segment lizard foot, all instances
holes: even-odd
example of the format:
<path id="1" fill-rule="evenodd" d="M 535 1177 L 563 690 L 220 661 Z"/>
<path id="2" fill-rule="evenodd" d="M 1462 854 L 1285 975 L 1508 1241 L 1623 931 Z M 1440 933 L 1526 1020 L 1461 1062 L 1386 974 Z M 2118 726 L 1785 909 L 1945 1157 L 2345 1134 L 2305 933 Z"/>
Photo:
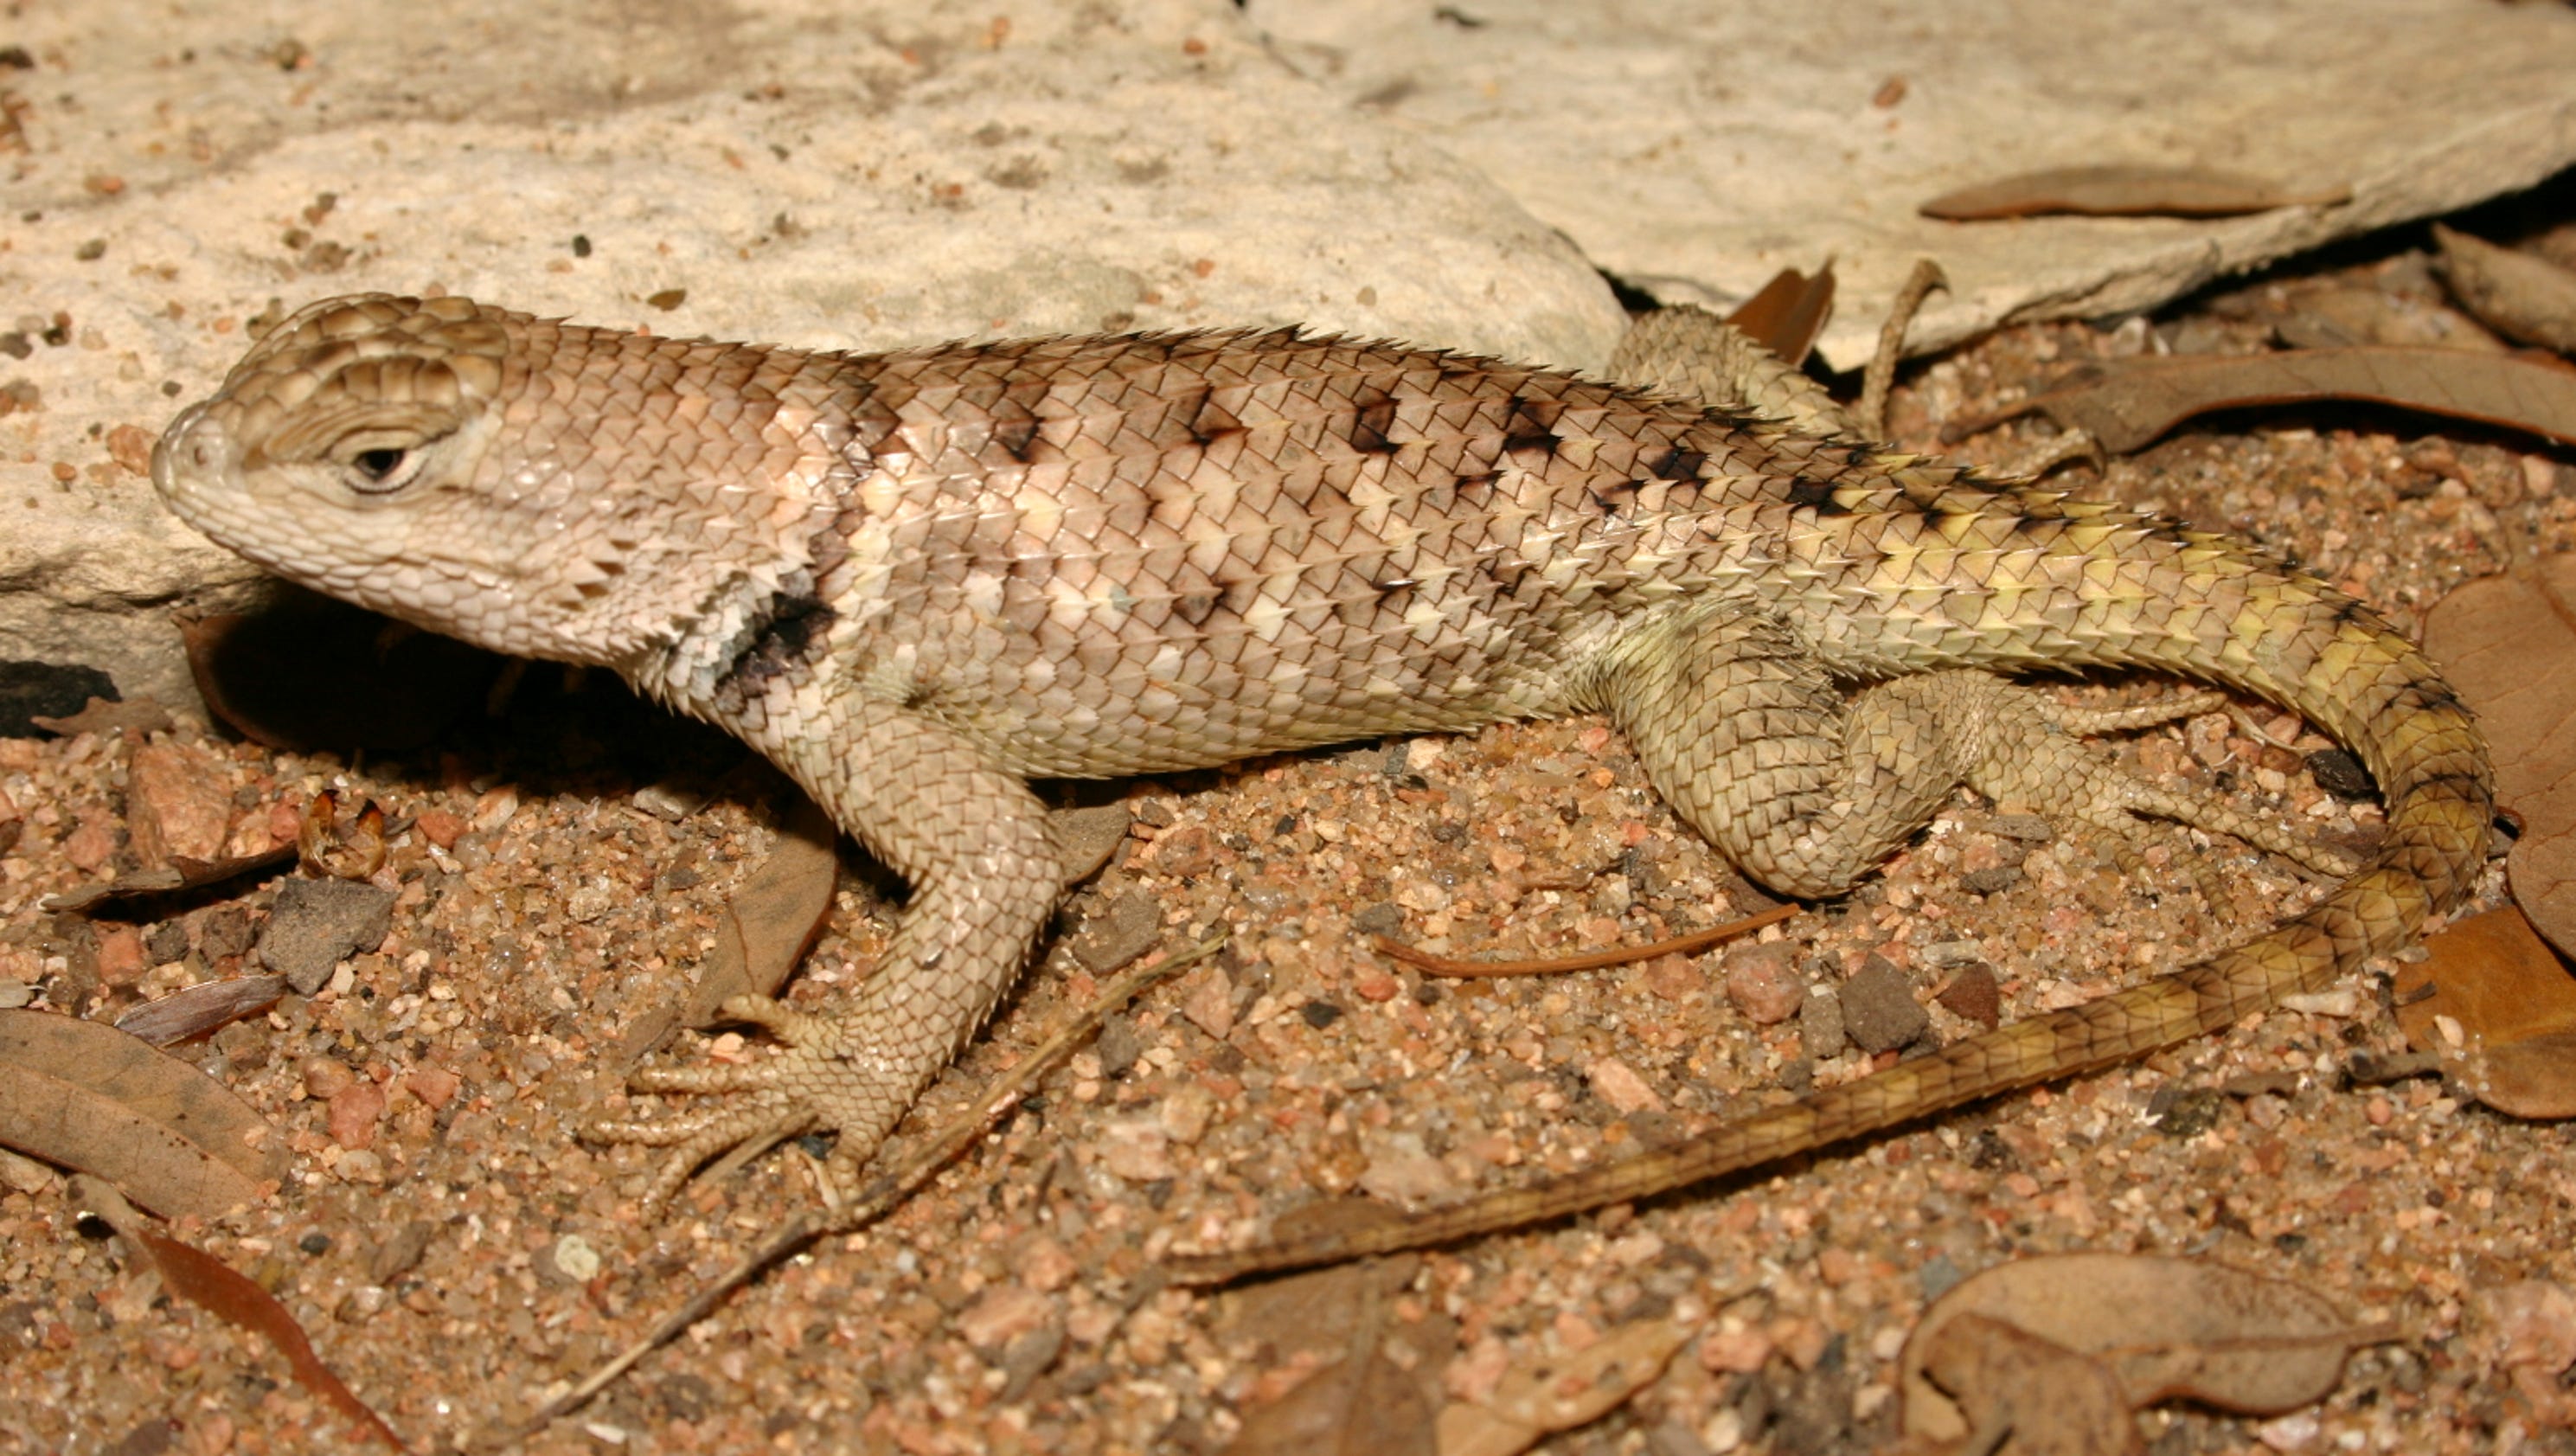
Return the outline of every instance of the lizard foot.
<path id="1" fill-rule="evenodd" d="M 743 1161 L 791 1138 L 822 1129 L 847 1131 L 851 1123 L 865 1121 L 860 1108 L 837 1106 L 860 1079 L 843 1024 L 838 1019 L 793 1010 L 770 997 L 746 995 L 729 999 L 719 1008 L 724 1018 L 760 1026 L 784 1044 L 782 1049 L 752 1065 L 643 1068 L 628 1077 L 631 1091 L 722 1098 L 722 1102 L 693 1111 L 646 1119 L 596 1121 L 585 1130 L 599 1141 L 675 1149 L 646 1190 L 642 1206 L 654 1217 L 708 1160 Z M 826 1186 L 825 1199 L 836 1203 L 841 1189 Z"/>
<path id="2" fill-rule="evenodd" d="M 2130 731 L 2225 708 L 2228 698 L 2214 691 L 2193 691 L 2138 705 L 2104 709 L 2071 708 L 2021 684 L 1993 682 L 1985 704 L 1985 754 L 1968 776 L 1973 786 L 1999 802 L 2018 802 L 2038 809 L 2043 815 L 2091 825 L 2109 835 L 2124 870 L 2135 870 L 2135 815 L 2152 816 L 2231 836 L 2262 850 L 2288 858 L 2321 875 L 2343 878 L 2359 870 L 2361 858 L 2339 848 L 2297 835 L 2265 817 L 2244 813 L 2213 795 L 2192 789 L 2169 789 L 2132 774 L 2099 757 L 2077 740 L 2081 736 Z"/>

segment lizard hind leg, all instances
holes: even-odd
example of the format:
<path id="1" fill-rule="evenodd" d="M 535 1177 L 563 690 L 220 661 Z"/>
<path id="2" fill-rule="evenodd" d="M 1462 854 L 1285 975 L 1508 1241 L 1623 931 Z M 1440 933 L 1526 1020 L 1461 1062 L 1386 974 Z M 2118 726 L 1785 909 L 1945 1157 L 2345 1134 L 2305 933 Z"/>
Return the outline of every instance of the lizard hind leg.
<path id="1" fill-rule="evenodd" d="M 1980 671 L 1951 670 L 1898 677 L 1849 695 L 1777 623 L 1758 613 L 1714 607 L 1649 625 L 1612 650 L 1601 697 L 1636 747 L 1650 780 L 1682 817 L 1747 873 L 1784 894 L 1817 899 L 1843 892 L 1928 822 L 1962 783 L 2000 804 L 2104 830 L 2124 856 L 2135 842 L 2137 814 L 2161 817 L 2234 837 L 2332 876 L 2356 867 L 2343 852 L 2298 836 L 2209 796 L 2165 788 L 2125 772 L 2082 742 L 2081 734 L 2149 726 L 2223 702 L 2218 694 L 2198 693 L 2143 707 L 2096 711 L 2064 709 L 2038 690 Z"/>
<path id="2" fill-rule="evenodd" d="M 1647 624 L 1610 649 L 1603 663 L 1599 697 L 1638 751 L 1647 776 L 1675 811 L 1745 872 L 1781 894 L 1818 899 L 1841 893 L 1929 820 L 1963 779 L 1960 736 L 1938 711 L 1927 711 L 1913 690 L 1890 692 L 1907 678 L 1850 696 L 1781 624 L 1760 613 L 1717 604 Z"/>

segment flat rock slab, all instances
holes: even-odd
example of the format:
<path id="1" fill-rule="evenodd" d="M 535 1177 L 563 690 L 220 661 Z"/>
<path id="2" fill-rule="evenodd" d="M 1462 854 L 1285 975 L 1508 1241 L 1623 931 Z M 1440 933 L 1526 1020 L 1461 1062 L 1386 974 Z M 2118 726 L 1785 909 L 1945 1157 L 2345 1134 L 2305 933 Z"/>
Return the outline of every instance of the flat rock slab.
<path id="1" fill-rule="evenodd" d="M 1924 6 L 1873 0 L 1584 5 L 1518 0 L 1396 7 L 1369 0 L 1253 0 L 1248 12 L 1289 62 L 1345 99 L 1472 162 L 1609 271 L 1665 300 L 1731 305 L 1782 268 L 1836 260 L 1843 304 L 1819 351 L 1838 370 L 1865 364 L 1894 290 L 1917 256 L 1939 260 L 1953 284 L 1921 317 L 1914 346 L 1937 349 L 2010 320 L 2110 314 L 2154 306 L 2210 280 L 2336 240 L 2528 187 L 2576 161 L 2576 22 L 2565 7 L 2428 0 L 2184 0 L 2145 8 L 2059 0 Z M 2083 217 L 1952 224 L 1918 216 L 1918 204 L 1955 189 L 2044 168 L 2114 163 L 2196 166 L 2259 175 L 2303 193 L 2348 186 L 2350 202 L 2212 221 Z"/>
<path id="2" fill-rule="evenodd" d="M 221 597 L 256 575 L 170 518 L 144 476 L 150 444 L 179 405 L 208 393 L 267 320 L 316 297 L 363 290 L 456 292 L 598 324 L 828 348 L 888 348 L 958 337 L 1294 324 L 1590 368 L 1605 361 L 1626 320 L 1608 285 L 1570 243 L 1461 160 L 1334 98 L 1278 65 L 1229 6 L 1176 0 L 1000 22 L 983 6 L 881 5 L 827 15 L 751 5 L 669 28 L 617 22 L 617 6 L 559 5 L 524 30 L 462 0 L 421 0 L 393 27 L 373 8 L 310 3 L 180 14 L 112 1 L 32 16 L 17 36 L 38 67 L 1 75 L 27 143 L 4 194 L 13 227 L 0 282 L 29 314 L 23 359 L 0 355 L 0 389 L 24 381 L 33 401 L 0 417 L 0 657 L 104 667 L 127 693 L 193 699 L 165 604 Z"/>
<path id="3" fill-rule="evenodd" d="M 1527 0 L 1444 6 L 1155 0 L 1004 15 L 978 3 L 654 7 L 649 22 L 611 0 L 548 0 L 501 15 L 467 0 L 415 0 L 389 25 L 381 8 L 289 0 L 252 10 L 100 0 L 21 16 L 1 66 L 0 201 L 12 221 L 0 265 L 0 570 L 0 659 L 103 669 L 126 695 L 194 702 L 169 608 L 235 603 L 258 574 L 169 518 L 145 478 L 151 443 L 178 405 L 206 393 L 266 321 L 316 296 L 367 289 L 461 292 L 602 324 L 845 349 L 1040 332 L 1301 324 L 1588 369 L 1604 362 L 1625 318 L 1598 268 L 1672 301 L 1733 302 L 1781 266 L 1838 261 L 1845 301 L 1823 352 L 1838 367 L 1860 361 L 1895 280 L 1917 255 L 1940 258 L 1954 281 L 1915 334 L 1929 348 L 2013 317 L 2136 309 L 2267 258 L 2529 184 L 2576 155 L 2576 23 L 2561 9 L 2411 0 L 2296 0 L 2250 13 L 2206 0 L 2108 19 L 2091 6 L 1729 3 L 1568 7 Z M 1937 224 L 1913 210 L 1932 194 L 2041 165 L 2189 161 L 2352 190 L 2352 202 L 2214 222 L 2083 219 Z"/>

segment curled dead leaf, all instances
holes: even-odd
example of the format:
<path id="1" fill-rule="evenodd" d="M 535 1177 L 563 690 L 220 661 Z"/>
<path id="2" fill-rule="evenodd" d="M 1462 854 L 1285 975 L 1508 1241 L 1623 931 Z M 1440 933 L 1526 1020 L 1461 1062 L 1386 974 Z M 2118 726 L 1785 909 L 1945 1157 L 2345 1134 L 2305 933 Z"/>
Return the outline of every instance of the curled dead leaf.
<path id="1" fill-rule="evenodd" d="M 232 878 L 284 868 L 296 862 L 296 849 L 290 845 L 257 854 L 209 861 L 175 857 L 163 867 L 135 872 L 48 899 L 44 906 L 53 911 L 88 912 L 94 907 L 126 905 L 156 897 L 207 888 Z"/>
<path id="2" fill-rule="evenodd" d="M 2425 960 L 2401 967 L 2394 987 L 2399 1021 L 2413 1047 L 2439 1053 L 2455 1079 L 2485 1103 L 2511 1115 L 2537 1119 L 2576 1117 L 2576 977 L 2518 910 L 2509 907 L 2459 921 L 2428 941 Z"/>
<path id="3" fill-rule="evenodd" d="M 1384 1258 L 1330 1266 L 1233 1288 L 1224 1293 L 1219 1304 L 1221 1328 L 1227 1338 L 1254 1342 L 1283 1360 L 1302 1355 L 1338 1355 L 1347 1351 L 1350 1334 L 1372 1309 L 1394 1299 L 1419 1273 L 1420 1255 L 1408 1253 Z M 1428 1359 L 1446 1352 L 1416 1348 L 1415 1356 Z"/>
<path id="4" fill-rule="evenodd" d="M 2128 1400 L 2115 1373 L 2102 1363 L 2001 1320 L 1976 1313 L 1953 1317 L 1924 1340 L 1922 1363 L 1927 1378 L 1954 1401 L 1967 1421 L 1968 1433 L 1945 1450 L 2010 1453 L 2014 1456 L 2135 1456 L 2145 1448 Z"/>
<path id="5" fill-rule="evenodd" d="M 1373 1349 L 1367 1354 L 1345 1358 L 1316 1372 L 1278 1400 L 1247 1412 L 1240 1432 L 1224 1449 L 1225 1456 L 1442 1456 L 1450 1455 L 1436 1444 L 1432 1412 L 1413 1377 Z"/>
<path id="6" fill-rule="evenodd" d="M 811 947 L 827 923 L 838 875 L 837 826 L 811 799 L 797 795 L 769 856 L 745 878 L 728 902 L 712 953 L 701 967 L 682 1021 L 700 1027 L 718 1019 L 718 1008 L 734 995 L 774 993 Z"/>
<path id="7" fill-rule="evenodd" d="M 262 1012 L 282 998 L 289 988 L 283 975 L 263 974 L 203 982 L 142 1004 L 117 1017 L 115 1028 L 159 1048 L 198 1038 L 242 1018 Z"/>
<path id="8" fill-rule="evenodd" d="M 1621 1326 L 1593 1344 L 1566 1357 L 1517 1366 L 1505 1374 L 1491 1398 L 1481 1403 L 1452 1402 L 1439 1417 L 1439 1456 L 1516 1456 L 1548 1435 L 1587 1424 L 1619 1406 L 1658 1377 L 1675 1352 L 1694 1335 L 1695 1324 L 1650 1319 Z"/>
<path id="9" fill-rule="evenodd" d="M 2431 230 L 2441 249 L 2440 269 L 2456 300 L 2483 324 L 2516 341 L 2567 353 L 2576 353 L 2576 274 L 2540 257 L 2495 245 L 2437 224 Z"/>
<path id="10" fill-rule="evenodd" d="M 286 1169 L 285 1140 L 245 1102 L 201 1071 L 103 1023 L 26 1010 L 0 1011 L 0 1143 L 60 1165 L 97 1174 L 163 1215 L 212 1217 L 261 1198 Z"/>
<path id="11" fill-rule="evenodd" d="M 35 727 L 67 738 L 82 733 L 122 733 L 138 739 L 149 733 L 170 731 L 176 724 L 169 711 L 148 695 L 128 701 L 92 696 L 78 713 L 59 718 L 34 715 L 29 720 Z"/>
<path id="12" fill-rule="evenodd" d="M 308 872 L 329 878 L 356 881 L 367 880 L 383 867 L 387 853 L 387 830 L 384 810 L 372 800 L 364 800 L 355 811 L 342 814 L 337 794 L 326 790 L 308 800 L 299 818 L 296 851 L 300 863 Z"/>
<path id="13" fill-rule="evenodd" d="M 2393 1337 L 2386 1329 L 2353 1327 L 2325 1298 L 2303 1287 L 2205 1261 L 2146 1255 L 2081 1253 L 2030 1258 L 1996 1266 L 1957 1285 L 1927 1312 L 1899 1357 L 1904 1429 L 1926 1440 L 1957 1441 L 1972 1429 L 1966 1409 L 1992 1409 L 1997 1395 L 1954 1401 L 1931 1376 L 1936 1354 L 1951 1373 L 2019 1369 L 2031 1349 L 1963 1354 L 1952 1341 L 1976 1339 L 1976 1329 L 1954 1335 L 1946 1327 L 1963 1318 L 1981 1317 L 2096 1362 L 2114 1381 L 2128 1409 L 2179 1396 L 2240 1413 L 2276 1414 L 2307 1404 L 2333 1390 L 2350 1350 Z"/>
<path id="14" fill-rule="evenodd" d="M 159 1232 L 112 1187 L 94 1178 L 76 1177 L 70 1191 L 77 1203 L 109 1224 L 134 1252 L 157 1267 L 167 1290 L 267 1342 L 285 1358 L 297 1381 L 372 1437 L 395 1450 L 404 1449 L 400 1438 L 324 1363 L 291 1313 L 259 1285 L 213 1256 Z"/>
<path id="15" fill-rule="evenodd" d="M 1812 278 L 1795 269 L 1783 269 L 1725 317 L 1726 322 L 1781 361 L 1794 368 L 1803 364 L 1831 316 L 1837 284 L 1830 260 Z"/>
<path id="16" fill-rule="evenodd" d="M 2425 648 L 2485 729 L 2496 774 L 2498 807 L 2520 819 L 2521 833 L 2506 862 L 2514 896 L 2536 930 L 2564 952 L 2576 953 L 2576 554 L 2559 554 L 2519 564 L 2505 574 L 2470 582 L 2453 591 L 2429 613 L 2424 630 Z"/>
<path id="17" fill-rule="evenodd" d="M 2066 428 L 2084 430 L 2110 451 L 2136 451 L 2193 415 L 2219 409 L 2334 399 L 2376 402 L 2518 430 L 2564 443 L 2576 443 L 2576 370 L 2546 359 L 2457 349 L 2405 346 L 2360 346 L 2251 355 L 2188 355 L 2126 359 L 2083 365 L 2032 398 L 1944 426 L 1943 439 L 1953 442 L 2036 409 Z"/>
<path id="18" fill-rule="evenodd" d="M 1922 215 L 1945 220 L 1962 221 L 2050 215 L 2218 217 L 2258 212 L 2293 205 L 2326 206 L 2350 200 L 2350 188 L 2339 185 L 2295 189 L 2263 179 L 2206 168 L 2127 164 L 2102 164 L 2048 169 L 2019 174 L 1944 194 L 1919 205 Z"/>

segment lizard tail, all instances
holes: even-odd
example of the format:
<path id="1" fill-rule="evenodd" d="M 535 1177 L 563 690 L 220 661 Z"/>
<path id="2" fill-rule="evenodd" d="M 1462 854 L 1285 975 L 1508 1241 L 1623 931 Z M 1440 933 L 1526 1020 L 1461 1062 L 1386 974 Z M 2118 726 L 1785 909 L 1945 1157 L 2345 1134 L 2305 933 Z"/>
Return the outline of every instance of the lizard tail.
<path id="1" fill-rule="evenodd" d="M 1174 1278 L 1202 1283 L 1453 1241 L 1642 1198 L 1819 1149 L 1989 1096 L 2115 1063 L 2222 1029 L 2294 992 L 2317 989 L 2365 957 L 2406 945 L 2429 915 L 2460 903 L 2482 868 L 2493 810 L 2490 770 L 2481 731 L 2429 660 L 2366 608 L 2243 547 L 2199 535 L 2148 527 L 2190 579 L 2157 607 L 2113 588 L 2082 604 L 2046 660 L 2136 665 L 2224 682 L 2294 708 L 2361 757 L 2381 787 L 2388 812 L 2385 839 L 2371 862 L 2306 913 L 2215 957 L 2079 1006 L 2042 1013 L 1642 1155 L 1529 1187 L 1504 1190 L 1381 1225 L 1172 1260 Z M 1952 636 L 1939 649 L 1953 665 L 2017 666 L 2029 658 L 2010 644 L 1983 651 Z M 2134 536 L 2120 549 L 2133 562 L 2141 544 Z"/>

